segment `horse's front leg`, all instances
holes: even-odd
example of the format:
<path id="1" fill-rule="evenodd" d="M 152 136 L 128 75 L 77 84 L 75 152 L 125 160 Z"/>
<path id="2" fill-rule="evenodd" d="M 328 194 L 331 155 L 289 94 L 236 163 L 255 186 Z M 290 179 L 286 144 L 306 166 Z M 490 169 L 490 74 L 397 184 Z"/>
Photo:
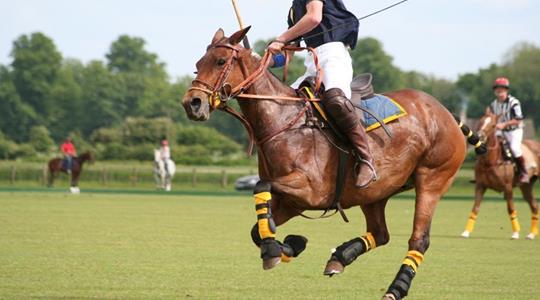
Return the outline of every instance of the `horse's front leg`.
<path id="1" fill-rule="evenodd" d="M 510 185 L 505 188 L 504 195 L 504 197 L 507 203 L 507 209 L 511 223 L 512 231 L 511 239 L 519 239 L 520 226 L 517 215 L 517 211 L 515 209 L 513 198 L 513 190 L 511 185 Z"/>
<path id="2" fill-rule="evenodd" d="M 388 199 L 383 199 L 383 200 L 373 203 L 361 206 L 365 216 L 367 227 L 366 234 L 360 237 L 351 240 L 342 244 L 334 250 L 327 264 L 323 273 L 325 275 L 331 276 L 342 273 L 345 267 L 353 262 L 359 256 L 379 246 L 387 244 L 389 240 L 389 235 L 386 224 L 385 217 L 385 207 Z"/>
<path id="3" fill-rule="evenodd" d="M 484 196 L 486 189 L 484 186 L 477 183 L 475 187 L 475 201 L 471 212 L 467 221 L 465 230 L 464 231 L 461 235 L 462 237 L 467 238 L 469 237 L 473 230 L 479 212 L 480 206 Z"/>
<path id="4" fill-rule="evenodd" d="M 299 213 L 297 210 L 287 207 L 282 203 L 276 199 L 272 199 L 271 184 L 265 181 L 260 181 L 256 186 L 254 192 L 256 215 L 257 213 L 257 222 L 253 227 L 251 231 L 251 236 L 254 242 L 260 249 L 263 262 L 263 270 L 271 269 L 281 262 L 289 262 L 292 257 L 297 257 L 305 248 L 308 241 L 305 237 L 297 235 L 289 235 L 285 238 L 283 244 L 276 239 L 276 227 L 284 223 Z"/>

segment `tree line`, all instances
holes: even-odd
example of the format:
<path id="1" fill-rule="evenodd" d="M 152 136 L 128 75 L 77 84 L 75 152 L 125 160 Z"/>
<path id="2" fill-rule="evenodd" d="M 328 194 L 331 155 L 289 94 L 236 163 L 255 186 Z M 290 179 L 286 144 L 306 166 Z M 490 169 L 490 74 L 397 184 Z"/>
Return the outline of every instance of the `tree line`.
<path id="1" fill-rule="evenodd" d="M 72 137 L 79 148 L 93 151 L 101 159 L 130 159 L 145 160 L 152 159 L 152 151 L 162 137 L 168 137 L 173 145 L 172 149 L 175 160 L 188 164 L 225 163 L 246 163 L 242 151 L 246 136 L 245 131 L 237 121 L 221 112 L 215 112 L 209 122 L 196 125 L 188 120 L 181 106 L 181 97 L 190 85 L 192 77 L 188 75 L 172 79 L 165 70 L 165 65 L 156 54 L 148 51 L 144 39 L 123 34 L 112 42 L 104 60 L 93 60 L 87 63 L 62 56 L 51 38 L 40 32 L 22 35 L 13 42 L 10 65 L 0 65 L 0 158 L 34 157 L 41 158 L 51 156 L 61 141 L 68 136 Z M 407 87 L 423 90 L 435 96 L 450 110 L 457 113 L 464 107 L 468 107 L 468 115 L 477 118 L 492 99 L 491 82 L 498 76 L 508 76 L 512 82 L 513 94 L 522 100 L 525 113 L 540 126 L 540 48 L 532 44 L 522 43 L 510 48 L 501 63 L 488 66 L 473 73 L 462 74 L 454 81 L 415 71 L 404 71 L 394 64 L 391 56 L 385 52 L 382 43 L 374 38 L 363 38 L 352 53 L 355 74 L 370 72 L 374 74 L 375 91 L 383 92 Z M 289 79 L 293 80 L 304 72 L 302 58 L 294 57 L 289 68 Z M 262 54 L 268 41 L 260 40 L 255 45 L 254 50 Z M 279 76 L 282 70 L 272 70 Z"/>

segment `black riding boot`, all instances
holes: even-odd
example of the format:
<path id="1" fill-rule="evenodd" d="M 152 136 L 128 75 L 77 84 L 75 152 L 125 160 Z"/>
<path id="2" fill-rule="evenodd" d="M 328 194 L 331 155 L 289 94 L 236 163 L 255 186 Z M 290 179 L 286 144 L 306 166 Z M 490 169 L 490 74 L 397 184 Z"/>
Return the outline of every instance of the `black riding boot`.
<path id="1" fill-rule="evenodd" d="M 523 184 L 529 183 L 530 178 L 529 177 L 527 170 L 526 164 L 525 163 L 525 159 L 521 156 L 515 158 L 517 163 L 518 170 L 519 176 L 519 182 Z"/>
<path id="2" fill-rule="evenodd" d="M 352 146 L 355 153 L 361 159 L 358 159 L 359 169 L 356 182 L 356 187 L 361 188 L 365 188 L 373 181 L 377 180 L 377 176 L 365 131 L 360 122 L 356 114 L 354 107 L 350 101 L 340 89 L 336 88 L 332 88 L 325 92 L 324 97 L 324 105 L 338 127 L 348 138 Z"/>

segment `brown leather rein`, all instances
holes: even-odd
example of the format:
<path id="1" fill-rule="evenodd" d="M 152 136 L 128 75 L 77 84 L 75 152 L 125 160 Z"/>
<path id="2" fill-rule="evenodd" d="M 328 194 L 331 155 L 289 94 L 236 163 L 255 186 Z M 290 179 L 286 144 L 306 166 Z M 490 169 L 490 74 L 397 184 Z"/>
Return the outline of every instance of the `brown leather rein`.
<path id="1" fill-rule="evenodd" d="M 232 54 L 224 65 L 223 68 L 214 85 L 208 83 L 199 79 L 194 79 L 188 91 L 196 90 L 206 93 L 209 97 L 209 104 L 212 109 L 218 109 L 230 114 L 241 122 L 248 132 L 249 140 L 249 145 L 247 151 L 248 155 L 251 155 L 255 143 L 260 147 L 265 143 L 274 137 L 286 131 L 296 124 L 300 119 L 310 108 L 309 102 L 316 102 L 321 100 L 314 98 L 268 95 L 249 94 L 245 93 L 256 81 L 262 77 L 272 61 L 272 54 L 267 51 L 262 58 L 259 66 L 251 75 L 238 54 L 243 49 L 239 45 L 223 44 L 217 44 L 211 45 L 207 49 L 216 48 L 224 48 L 232 50 Z M 231 107 L 227 105 L 227 101 L 233 98 L 240 100 L 270 100 L 301 101 L 306 102 L 304 106 L 293 119 L 282 127 L 259 138 L 256 137 L 252 126 L 245 116 Z M 322 71 L 319 64 L 317 55 L 313 48 L 299 47 L 290 45 L 286 45 L 282 50 L 289 51 L 309 51 L 312 55 L 316 66 L 317 72 L 315 83 L 315 90 L 318 91 L 321 85 Z M 233 88 L 227 81 L 233 69 L 235 62 L 237 62 L 244 78 L 243 81 Z"/>

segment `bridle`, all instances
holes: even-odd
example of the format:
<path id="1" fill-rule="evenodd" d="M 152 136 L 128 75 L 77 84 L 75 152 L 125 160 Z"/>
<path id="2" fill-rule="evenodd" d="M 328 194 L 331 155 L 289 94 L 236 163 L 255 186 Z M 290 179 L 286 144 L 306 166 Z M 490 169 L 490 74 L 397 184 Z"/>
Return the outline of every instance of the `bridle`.
<path id="1" fill-rule="evenodd" d="M 197 78 L 193 80 L 192 85 L 187 91 L 200 91 L 208 95 L 209 104 L 212 110 L 218 109 L 230 114 L 239 120 L 244 126 L 248 132 L 249 140 L 248 154 L 251 154 L 255 143 L 259 147 L 277 135 L 282 133 L 294 126 L 300 119 L 310 108 L 309 102 L 321 101 L 315 98 L 249 94 L 245 93 L 256 81 L 262 77 L 272 61 L 272 54 L 267 51 L 262 58 L 258 67 L 253 73 L 249 74 L 249 70 L 238 53 L 244 49 L 240 46 L 227 43 L 219 43 L 208 46 L 207 51 L 213 48 L 223 48 L 231 50 L 232 53 L 223 66 L 222 70 L 214 84 L 209 83 Z M 304 102 L 304 106 L 293 119 L 284 126 L 259 138 L 256 137 L 252 126 L 245 116 L 227 104 L 228 100 L 233 98 L 240 100 L 273 100 L 300 101 Z M 302 51 L 306 50 L 311 52 L 318 72 L 315 81 L 315 92 L 319 90 L 321 85 L 322 71 L 319 65 L 316 53 L 312 48 L 299 47 L 290 45 L 286 45 L 282 50 L 291 51 Z M 244 80 L 234 87 L 228 81 L 234 66 L 238 62 Z"/>

